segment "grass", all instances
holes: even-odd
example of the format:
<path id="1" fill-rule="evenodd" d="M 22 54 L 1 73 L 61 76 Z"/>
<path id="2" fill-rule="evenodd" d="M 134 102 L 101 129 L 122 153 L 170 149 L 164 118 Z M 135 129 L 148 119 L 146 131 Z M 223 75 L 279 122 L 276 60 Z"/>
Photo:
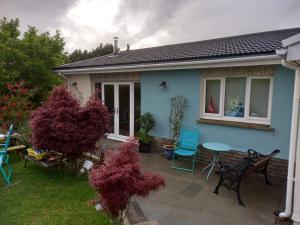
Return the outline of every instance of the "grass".
<path id="1" fill-rule="evenodd" d="M 97 212 L 94 207 L 87 204 L 88 200 L 95 198 L 95 191 L 89 186 L 87 176 L 77 177 L 67 171 L 50 171 L 28 162 L 27 168 L 23 168 L 25 162 L 20 160 L 15 155 L 9 159 L 14 171 L 13 178 L 14 185 L 9 187 L 5 187 L 2 177 L 0 179 L 0 224 L 7 225 L 78 225 L 92 224 L 95 225 L 112 225 L 111 221 L 105 214 Z"/>

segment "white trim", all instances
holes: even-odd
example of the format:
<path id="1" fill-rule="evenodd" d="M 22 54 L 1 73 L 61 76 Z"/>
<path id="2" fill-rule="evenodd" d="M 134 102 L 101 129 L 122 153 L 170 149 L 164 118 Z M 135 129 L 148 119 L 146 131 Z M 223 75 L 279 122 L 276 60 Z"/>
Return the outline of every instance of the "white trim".
<path id="1" fill-rule="evenodd" d="M 300 34 L 296 34 L 296 35 L 290 37 L 282 41 L 282 43 L 283 47 L 287 47 L 289 46 L 297 43 L 300 42 Z"/>
<path id="2" fill-rule="evenodd" d="M 118 135 L 112 134 L 108 134 L 107 137 L 109 139 L 119 141 L 125 142 L 124 141 L 128 140 L 129 137 L 128 136 Z"/>
<path id="3" fill-rule="evenodd" d="M 267 120 L 270 124 L 271 118 L 272 101 L 273 89 L 273 77 L 271 76 L 263 76 L 259 77 L 255 76 L 257 77 L 249 77 L 250 86 L 249 95 L 251 94 L 251 88 L 252 82 L 250 82 L 254 79 L 269 79 L 270 81 L 269 88 L 268 105 L 268 114 L 266 119 L 261 117 L 254 117 L 249 115 L 250 112 L 248 112 L 247 116 L 250 120 L 254 120 L 258 121 L 259 120 L 265 121 Z M 249 98 L 249 108 L 247 109 L 250 109 L 250 95 Z"/>
<path id="4" fill-rule="evenodd" d="M 270 65 L 281 64 L 281 61 L 278 55 L 268 55 L 266 56 L 259 56 L 230 58 L 210 60 L 195 61 L 191 61 L 185 62 L 186 61 L 176 62 L 143 64 L 127 65 L 106 66 L 102 67 L 94 67 L 71 69 L 58 69 L 53 71 L 58 72 L 65 74 L 73 74 L 80 73 L 78 74 L 90 73 L 88 74 L 95 73 L 120 72 L 144 71 L 163 70 L 189 69 L 202 68 L 232 67 L 237 66 L 242 66 L 265 65 Z"/>
<path id="5" fill-rule="evenodd" d="M 231 77 L 233 76 L 215 77 L 205 77 L 201 80 L 202 84 L 201 92 L 202 94 L 201 100 L 202 100 L 201 104 L 200 117 L 204 119 L 208 119 L 228 121 L 232 121 L 249 123 L 262 124 L 270 125 L 271 121 L 272 98 L 273 92 L 273 76 L 253 76 L 241 75 L 236 77 L 245 77 L 246 79 L 245 101 L 244 110 L 244 117 L 235 117 L 225 116 L 224 113 L 226 79 L 227 77 Z M 253 117 L 249 115 L 250 106 L 251 86 L 251 81 L 254 79 L 269 79 L 270 81 L 268 101 L 268 114 L 267 118 L 257 117 Z M 205 113 L 206 105 L 206 80 L 221 80 L 220 91 L 219 112 L 218 114 L 210 113 Z"/>
<path id="6" fill-rule="evenodd" d="M 103 82 L 101 83 L 102 89 L 102 100 L 105 105 L 105 91 L 104 86 L 107 85 L 113 85 L 114 89 L 114 106 L 115 110 L 114 117 L 114 133 L 110 133 L 107 137 L 111 139 L 116 140 L 124 141 L 131 137 L 135 136 L 134 135 L 134 83 L 132 82 Z M 130 97 L 129 95 L 130 100 L 128 101 L 130 102 L 129 109 L 130 107 L 129 114 L 129 137 L 128 136 L 120 135 L 119 126 L 119 85 L 129 85 L 129 91 Z"/>

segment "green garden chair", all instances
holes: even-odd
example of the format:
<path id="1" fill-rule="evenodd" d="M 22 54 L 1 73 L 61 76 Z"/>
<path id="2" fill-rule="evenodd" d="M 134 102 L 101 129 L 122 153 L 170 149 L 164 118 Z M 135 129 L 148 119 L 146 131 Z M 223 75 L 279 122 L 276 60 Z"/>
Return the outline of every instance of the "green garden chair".
<path id="1" fill-rule="evenodd" d="M 172 164 L 172 168 L 177 170 L 181 170 L 191 172 L 193 173 L 194 171 L 195 164 L 197 160 L 198 152 L 199 140 L 200 136 L 200 132 L 197 130 L 186 129 L 182 129 L 180 133 L 179 139 L 177 143 L 176 147 L 174 151 Z M 190 168 L 192 169 L 179 167 L 174 164 L 177 159 L 188 160 L 192 162 L 192 167 Z"/>
<path id="2" fill-rule="evenodd" d="M 9 156 L 7 152 L 8 146 L 9 148 L 10 140 L 10 136 L 12 133 L 13 129 L 13 125 L 11 125 L 9 131 L 7 132 L 5 144 L 0 144 L 0 171 L 3 177 L 6 184 L 9 185 L 12 183 L 10 181 L 12 173 L 12 168 L 9 163 L 8 160 L 9 160 Z M 7 168 L 7 172 L 5 171 L 4 166 L 8 167 Z"/>

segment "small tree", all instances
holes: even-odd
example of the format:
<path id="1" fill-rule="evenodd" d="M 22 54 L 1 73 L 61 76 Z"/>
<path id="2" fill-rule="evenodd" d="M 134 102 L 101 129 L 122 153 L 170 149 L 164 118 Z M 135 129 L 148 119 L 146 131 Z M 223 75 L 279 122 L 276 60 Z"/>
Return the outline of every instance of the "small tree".
<path id="1" fill-rule="evenodd" d="M 171 107 L 170 111 L 169 124 L 171 140 L 173 141 L 178 139 L 179 133 L 181 128 L 182 122 L 186 108 L 187 108 L 188 104 L 187 98 L 183 96 L 175 96 L 170 99 L 170 107 Z"/>
<path id="2" fill-rule="evenodd" d="M 80 102 L 76 99 L 63 87 L 58 87 L 53 92 L 46 102 L 34 112 L 32 114 L 30 124 L 32 132 L 32 138 L 31 140 L 34 147 L 58 151 L 70 159 L 74 160 L 80 157 L 83 153 L 94 149 L 97 140 L 104 136 L 109 127 L 110 116 L 107 109 L 98 98 L 93 95 L 89 100 L 84 107 L 80 107 Z"/>
<path id="3" fill-rule="evenodd" d="M 105 211 L 114 218 L 118 220 L 119 224 L 122 220 L 122 216 L 129 203 L 132 196 L 135 195 L 147 197 L 150 192 L 156 190 L 160 187 L 166 185 L 163 176 L 142 172 L 141 167 L 139 164 L 139 154 L 134 150 L 138 147 L 138 143 L 134 140 L 122 144 L 117 151 L 110 156 L 105 158 L 103 164 L 93 169 L 92 170 L 89 175 L 89 179 L 91 186 L 95 188 L 99 196 L 102 205 Z"/>

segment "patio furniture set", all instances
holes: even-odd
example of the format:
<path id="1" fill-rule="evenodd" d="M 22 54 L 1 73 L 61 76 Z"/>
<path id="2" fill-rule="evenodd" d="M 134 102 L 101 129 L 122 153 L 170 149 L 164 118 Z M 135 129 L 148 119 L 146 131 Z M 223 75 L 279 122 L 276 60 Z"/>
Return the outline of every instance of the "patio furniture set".
<path id="1" fill-rule="evenodd" d="M 214 191 L 215 195 L 219 193 L 219 188 L 222 186 L 226 187 L 228 190 L 232 190 L 237 193 L 238 201 L 240 205 L 245 206 L 241 198 L 240 193 L 240 185 L 243 179 L 252 173 L 259 173 L 263 174 L 265 178 L 266 184 L 270 185 L 271 184 L 268 178 L 267 171 L 269 162 L 274 156 L 280 152 L 280 150 L 276 149 L 268 155 L 264 155 L 255 151 L 251 149 L 248 150 L 248 156 L 239 161 L 235 162 L 230 165 L 225 165 L 221 162 L 220 157 L 220 153 L 230 151 L 232 150 L 232 147 L 226 144 L 209 142 L 210 143 L 204 143 L 202 146 L 206 149 L 213 152 L 213 161 L 203 168 L 202 172 L 205 173 L 208 169 L 207 180 L 213 171 L 216 166 L 219 166 L 219 181 Z M 192 130 L 182 129 L 173 155 L 172 168 L 176 170 L 181 170 L 190 172 L 194 172 L 195 164 L 197 161 L 199 154 L 199 147 L 200 145 L 199 140 L 200 136 L 200 132 L 196 130 Z M 192 162 L 192 166 L 191 169 L 187 168 L 179 167 L 176 163 L 177 158 L 178 159 L 188 160 Z"/>
<path id="2" fill-rule="evenodd" d="M 9 162 L 9 157 L 8 153 L 11 152 L 18 152 L 20 159 L 25 159 L 25 162 L 24 167 L 26 167 L 28 161 L 30 161 L 42 167 L 47 168 L 51 168 L 56 167 L 62 164 L 62 156 L 55 152 L 48 152 L 47 156 L 42 158 L 38 158 L 33 155 L 25 154 L 23 154 L 23 151 L 26 150 L 26 146 L 22 145 L 20 145 L 10 146 L 11 142 L 11 139 L 17 139 L 19 134 L 13 133 L 13 125 L 11 125 L 7 133 L 5 134 L 0 134 L 0 171 L 3 177 L 6 184 L 6 185 L 10 185 L 11 183 L 12 172 L 12 168 Z"/>
<path id="3" fill-rule="evenodd" d="M 232 148 L 228 145 L 220 143 L 214 143 L 205 143 L 202 145 L 204 148 L 213 152 L 213 158 L 212 162 L 203 168 L 202 172 L 208 171 L 206 179 L 208 179 L 216 166 L 219 166 L 219 181 L 214 191 L 218 195 L 220 186 L 223 186 L 230 190 L 235 191 L 240 205 L 245 206 L 240 195 L 240 185 L 243 179 L 252 173 L 260 173 L 264 175 L 266 184 L 270 185 L 271 184 L 268 179 L 267 171 L 268 165 L 273 156 L 274 156 L 281 151 L 277 149 L 268 155 L 263 155 L 251 149 L 248 150 L 248 156 L 241 160 L 229 165 L 224 165 L 220 159 L 220 153 L 232 150 Z M 200 132 L 196 130 L 188 130 L 182 129 L 173 155 L 172 168 L 176 170 L 181 170 L 190 172 L 194 172 L 196 161 L 197 163 L 199 156 L 199 146 Z M 0 171 L 7 185 L 11 185 L 12 168 L 9 163 L 9 159 L 8 150 L 22 150 L 26 147 L 16 145 L 18 146 L 9 147 L 9 146 L 13 131 L 13 125 L 11 125 L 9 130 L 6 135 L 0 135 L 0 141 L 5 140 L 5 144 L 0 144 L 2 147 L 0 150 Z M 47 157 L 38 159 L 33 155 L 24 155 L 25 163 L 24 167 L 26 167 L 28 160 L 44 168 L 52 168 L 61 165 L 62 161 L 62 157 L 55 154 L 55 152 L 50 152 Z M 192 169 L 180 167 L 175 162 L 179 159 L 188 160 L 192 162 Z M 4 169 L 5 165 L 7 168 L 7 173 Z M 21 158 L 22 156 L 21 151 L 19 153 Z"/>

